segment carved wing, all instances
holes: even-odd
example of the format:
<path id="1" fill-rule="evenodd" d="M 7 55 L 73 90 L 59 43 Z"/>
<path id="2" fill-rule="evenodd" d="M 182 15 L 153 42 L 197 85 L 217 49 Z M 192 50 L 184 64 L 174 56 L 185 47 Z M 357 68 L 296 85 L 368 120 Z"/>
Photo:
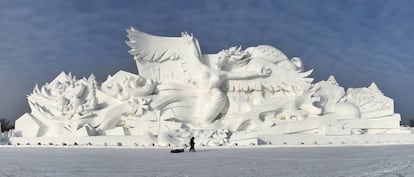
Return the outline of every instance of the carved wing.
<path id="1" fill-rule="evenodd" d="M 129 41 L 126 41 L 126 44 L 131 47 L 130 54 L 133 55 L 136 61 L 140 75 L 161 82 L 170 80 L 177 81 L 181 80 L 186 81 L 191 80 L 195 80 L 196 72 L 205 67 L 202 61 L 201 53 L 197 39 L 194 38 L 186 33 L 182 33 L 182 37 L 164 37 L 151 35 L 137 30 L 131 27 L 131 28 L 127 30 Z"/>

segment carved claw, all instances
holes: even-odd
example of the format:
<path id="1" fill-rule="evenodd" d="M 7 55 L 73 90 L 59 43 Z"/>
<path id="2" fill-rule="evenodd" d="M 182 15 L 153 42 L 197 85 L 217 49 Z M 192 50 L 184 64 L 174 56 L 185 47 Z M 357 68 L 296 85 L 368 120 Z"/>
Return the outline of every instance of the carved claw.
<path id="1" fill-rule="evenodd" d="M 260 71 L 260 75 L 266 77 L 270 76 L 272 72 L 272 70 L 270 68 L 266 67 L 262 67 Z"/>
<path id="2" fill-rule="evenodd" d="M 186 32 L 182 32 L 181 34 L 183 39 L 187 42 L 189 43 L 193 42 L 193 38 L 194 38 L 192 33 L 191 35 Z"/>

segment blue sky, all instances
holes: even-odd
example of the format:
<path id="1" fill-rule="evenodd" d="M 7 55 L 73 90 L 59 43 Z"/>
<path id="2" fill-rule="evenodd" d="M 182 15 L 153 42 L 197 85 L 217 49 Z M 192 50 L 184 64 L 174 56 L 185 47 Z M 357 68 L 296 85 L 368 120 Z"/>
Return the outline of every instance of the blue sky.
<path id="1" fill-rule="evenodd" d="M 414 1 L 356 0 L 305 0 L 301 1 L 281 0 L 244 0 L 224 1 L 218 0 L 198 1 L 170 0 L 144 1 L 107 1 L 101 0 L 91 1 L 39 0 L 35 1 L 4 0 L 0 2 L 0 116 L 13 120 L 29 110 L 25 96 L 30 93 L 36 83 L 43 84 L 53 79 L 62 71 L 71 72 L 79 78 L 94 73 L 100 81 L 119 70 L 124 70 L 137 73 L 137 69 L 125 43 L 126 37 L 125 29 L 132 26 L 148 33 L 165 36 L 177 36 L 183 31 L 193 32 L 199 40 L 204 53 L 215 53 L 222 49 L 237 45 L 241 45 L 245 47 L 266 44 L 275 46 L 291 57 L 298 56 L 302 58 L 306 69 L 316 69 L 312 75 L 317 81 L 326 79 L 330 75 L 334 75 L 340 84 L 346 88 L 367 86 L 374 81 L 384 93 L 395 100 L 396 112 L 401 112 L 404 121 L 414 117 L 413 101 L 414 97 Z"/>

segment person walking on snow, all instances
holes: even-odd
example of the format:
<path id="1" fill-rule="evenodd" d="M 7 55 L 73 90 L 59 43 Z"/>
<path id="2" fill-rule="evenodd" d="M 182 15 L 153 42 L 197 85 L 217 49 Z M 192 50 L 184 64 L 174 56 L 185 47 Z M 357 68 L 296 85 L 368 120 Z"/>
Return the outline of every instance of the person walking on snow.
<path id="1" fill-rule="evenodd" d="M 189 152 L 195 152 L 194 145 L 195 145 L 194 138 L 195 137 L 192 137 L 189 144 L 190 144 L 190 148 Z"/>

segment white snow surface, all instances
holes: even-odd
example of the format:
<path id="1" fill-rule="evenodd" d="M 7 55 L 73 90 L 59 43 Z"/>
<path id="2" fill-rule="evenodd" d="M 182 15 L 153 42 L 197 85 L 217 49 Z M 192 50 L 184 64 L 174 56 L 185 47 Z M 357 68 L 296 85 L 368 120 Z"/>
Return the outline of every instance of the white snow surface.
<path id="1" fill-rule="evenodd" d="M 170 153 L 168 148 L 155 149 L 135 148 L 79 148 L 63 147 L 59 148 L 53 147 L 0 147 L 1 154 L 0 177 L 40 177 L 47 176 L 54 177 L 59 176 L 118 177 L 137 176 L 141 177 L 148 176 L 177 176 L 186 177 L 199 176 L 203 177 L 222 176 L 230 177 L 235 176 L 239 177 L 262 176 L 305 177 L 387 177 L 391 176 L 402 177 L 414 177 L 414 145 L 391 145 L 387 146 L 339 147 L 300 147 L 232 148 L 196 148 L 197 152 L 193 153 L 188 152 L 175 154 Z"/>

